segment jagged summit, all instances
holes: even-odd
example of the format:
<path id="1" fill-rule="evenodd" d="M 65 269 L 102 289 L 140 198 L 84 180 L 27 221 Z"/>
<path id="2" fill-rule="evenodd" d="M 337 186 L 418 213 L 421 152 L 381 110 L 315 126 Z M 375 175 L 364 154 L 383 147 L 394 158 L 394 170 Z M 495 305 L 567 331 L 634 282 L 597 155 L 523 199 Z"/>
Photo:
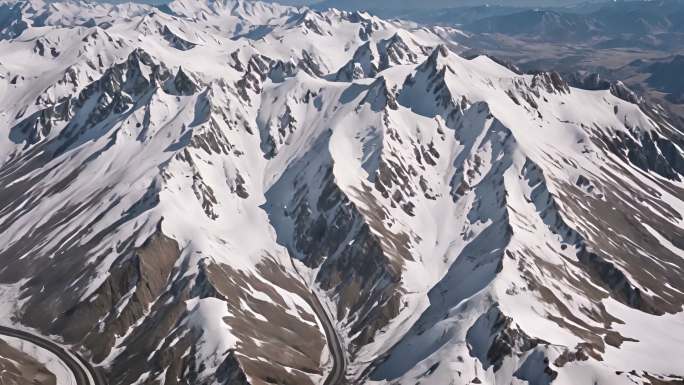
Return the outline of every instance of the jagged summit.
<path id="1" fill-rule="evenodd" d="M 442 32 L 334 9 L 321 12 L 251 1 L 175 1 L 162 10 L 146 5 L 83 4 L 75 1 L 0 5 L 9 17 L 0 19 L 0 299 L 5 314 L 0 322 L 59 338 L 105 372 L 110 384 L 435 384 L 644 384 L 681 382 L 684 370 L 676 359 L 683 351 L 684 235 L 684 134 L 659 107 L 647 104 L 620 84 L 603 84 L 600 79 L 564 79 L 556 73 L 523 74 L 486 56 L 464 58 Z"/>

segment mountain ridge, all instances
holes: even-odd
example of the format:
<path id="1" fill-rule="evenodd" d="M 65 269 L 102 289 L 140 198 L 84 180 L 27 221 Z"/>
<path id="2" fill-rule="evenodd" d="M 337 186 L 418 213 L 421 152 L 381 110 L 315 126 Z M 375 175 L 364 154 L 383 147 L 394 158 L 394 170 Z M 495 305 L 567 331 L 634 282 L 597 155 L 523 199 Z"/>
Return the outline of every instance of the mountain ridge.
<path id="1" fill-rule="evenodd" d="M 559 384 L 681 382 L 682 368 L 654 353 L 667 349 L 673 357 L 681 350 L 676 331 L 681 329 L 682 295 L 684 136 L 662 109 L 625 96 L 622 89 L 585 90 L 572 87 L 556 73 L 520 74 L 486 56 L 464 59 L 444 28 L 415 26 L 358 12 L 305 10 L 257 2 L 226 1 L 221 7 L 177 0 L 164 13 L 154 7 L 99 5 L 82 10 L 72 2 L 31 10 L 24 9 L 0 40 L 0 123 L 7 134 L 0 137 L 0 260 L 0 290 L 6 323 L 37 329 L 79 349 L 116 384 L 213 384 L 324 383 L 339 357 L 330 356 L 328 321 L 344 345 L 345 381 L 355 383 L 442 384 L 455 379 L 462 382 Z M 319 299 L 330 319 L 324 322 L 313 305 Z M 646 330 L 638 325 L 658 325 L 664 330 Z"/>

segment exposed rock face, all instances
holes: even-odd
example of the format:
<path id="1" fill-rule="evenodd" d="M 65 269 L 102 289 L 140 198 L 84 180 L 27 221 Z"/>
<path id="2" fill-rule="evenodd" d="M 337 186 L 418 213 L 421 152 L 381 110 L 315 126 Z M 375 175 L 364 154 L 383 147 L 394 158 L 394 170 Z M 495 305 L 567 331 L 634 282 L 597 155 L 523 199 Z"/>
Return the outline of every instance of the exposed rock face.
<path id="1" fill-rule="evenodd" d="M 471 327 L 466 335 L 466 342 L 472 347 L 471 354 L 484 363 L 484 370 L 493 365 L 495 372 L 501 368 L 505 360 L 510 358 L 519 359 L 523 358 L 523 363 L 514 376 L 522 380 L 534 379 L 534 383 L 551 383 L 557 376 L 557 372 L 553 371 L 549 366 L 548 358 L 545 358 L 544 349 L 549 347 L 545 341 L 532 338 L 514 325 L 514 320 L 503 315 L 498 308 L 494 307 L 480 317 Z M 534 361 L 540 357 L 545 365 L 531 365 L 527 368 L 526 361 Z M 539 370 L 534 374 L 532 370 Z"/>
<path id="2" fill-rule="evenodd" d="M 601 78 L 600 74 L 596 73 L 572 73 L 568 75 L 568 82 L 571 86 L 588 90 L 610 90 L 611 94 L 630 103 L 639 104 L 644 100 L 640 97 L 632 90 L 620 81 L 612 82 Z"/>
<path id="3" fill-rule="evenodd" d="M 29 26 L 27 22 L 23 18 L 22 3 L 7 3 L 0 5 L 0 38 L 7 39 L 15 38 L 21 35 Z"/>
<path id="4" fill-rule="evenodd" d="M 682 132 L 661 109 L 646 104 L 618 84 L 607 84 L 597 77 L 566 80 L 555 72 L 526 74 L 487 57 L 462 58 L 449 49 L 449 43 L 426 28 L 418 31 L 362 13 L 318 12 L 256 2 L 192 2 L 177 0 L 160 11 L 145 5 L 118 6 L 31 2 L 1 7 L 11 16 L 0 19 L 0 164 L 0 301 L 7 314 L 2 322 L 23 324 L 70 345 L 105 373 L 111 385 L 147 384 L 314 385 L 332 381 L 365 384 L 621 384 L 681 381 L 682 365 L 657 358 L 665 351 L 672 357 L 683 355 L 684 229 L 682 225 L 684 161 Z M 21 379 L 40 372 L 40 368 L 0 361 Z"/>
<path id="5" fill-rule="evenodd" d="M 68 341 L 83 341 L 90 351 L 94 352 L 93 356 L 94 362 L 101 362 L 111 351 L 115 343 L 116 336 L 124 335 L 133 324 L 142 317 L 152 303 L 161 295 L 168 284 L 174 266 L 179 256 L 178 243 L 157 232 L 140 247 L 135 249 L 128 255 L 124 254 L 122 259 L 114 263 L 110 270 L 110 274 L 106 281 L 85 301 L 67 310 L 64 317 L 51 326 L 51 330 L 60 331 Z"/>
<path id="6" fill-rule="evenodd" d="M 562 92 L 560 93 L 569 93 L 570 91 L 569 87 L 566 81 L 561 77 L 559 73 L 555 72 L 548 73 L 542 72 L 533 75 L 532 82 L 532 89 L 543 87 L 548 93 Z"/>
<path id="7" fill-rule="evenodd" d="M 180 68 L 177 73 L 173 80 L 173 90 L 179 95 L 188 96 L 193 94 L 197 92 L 199 87 L 183 70 L 184 69 Z"/>

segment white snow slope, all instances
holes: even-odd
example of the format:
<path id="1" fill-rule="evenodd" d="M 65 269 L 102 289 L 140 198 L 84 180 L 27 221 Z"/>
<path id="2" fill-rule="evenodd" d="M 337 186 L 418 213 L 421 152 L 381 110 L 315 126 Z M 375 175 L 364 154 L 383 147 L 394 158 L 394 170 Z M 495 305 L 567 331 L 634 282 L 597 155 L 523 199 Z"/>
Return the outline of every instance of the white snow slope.
<path id="1" fill-rule="evenodd" d="M 487 57 L 464 60 L 447 38 L 452 31 L 413 26 L 360 13 L 309 10 L 242 0 L 177 0 L 160 9 L 144 5 L 6 0 L 0 3 L 0 285 L 3 324 L 20 324 L 62 337 L 107 373 L 111 384 L 322 384 L 332 366 L 321 323 L 310 304 L 316 294 L 328 309 L 346 348 L 346 380 L 361 384 L 619 384 L 682 383 L 684 374 L 684 155 L 684 135 L 657 106 L 631 104 L 607 92 L 572 89 L 555 73 L 517 74 Z"/>

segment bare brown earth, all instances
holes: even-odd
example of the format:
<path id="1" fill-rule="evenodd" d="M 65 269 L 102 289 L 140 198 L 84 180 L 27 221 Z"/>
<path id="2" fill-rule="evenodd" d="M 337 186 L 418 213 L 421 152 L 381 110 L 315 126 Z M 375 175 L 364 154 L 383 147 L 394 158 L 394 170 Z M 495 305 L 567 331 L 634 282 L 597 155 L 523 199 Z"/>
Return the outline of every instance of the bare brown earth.
<path id="1" fill-rule="evenodd" d="M 56 385 L 56 379 L 54 374 L 47 370 L 44 365 L 22 352 L 15 349 L 0 338 L 0 384 L 5 385 Z"/>
<path id="2" fill-rule="evenodd" d="M 235 352 L 236 359 L 250 376 L 252 385 L 265 385 L 270 383 L 295 384 L 312 384 L 307 374 L 323 375 L 319 361 L 320 353 L 325 345 L 325 340 L 317 327 L 312 327 L 300 321 L 316 324 L 316 317 L 303 308 L 297 308 L 298 318 L 287 312 L 285 300 L 272 287 L 253 275 L 234 270 L 229 265 L 208 265 L 206 271 L 208 280 L 214 285 L 218 297 L 227 301 L 231 316 L 223 320 L 231 326 L 233 332 L 241 341 Z M 310 301 L 311 294 L 303 284 L 287 274 L 280 265 L 273 261 L 264 263 L 258 266 L 259 274 L 267 281 Z M 261 300 L 251 296 L 244 288 L 251 288 L 268 296 L 270 301 Z M 240 306 L 240 301 L 244 301 L 249 308 L 263 315 L 266 319 L 257 318 L 254 314 Z"/>

